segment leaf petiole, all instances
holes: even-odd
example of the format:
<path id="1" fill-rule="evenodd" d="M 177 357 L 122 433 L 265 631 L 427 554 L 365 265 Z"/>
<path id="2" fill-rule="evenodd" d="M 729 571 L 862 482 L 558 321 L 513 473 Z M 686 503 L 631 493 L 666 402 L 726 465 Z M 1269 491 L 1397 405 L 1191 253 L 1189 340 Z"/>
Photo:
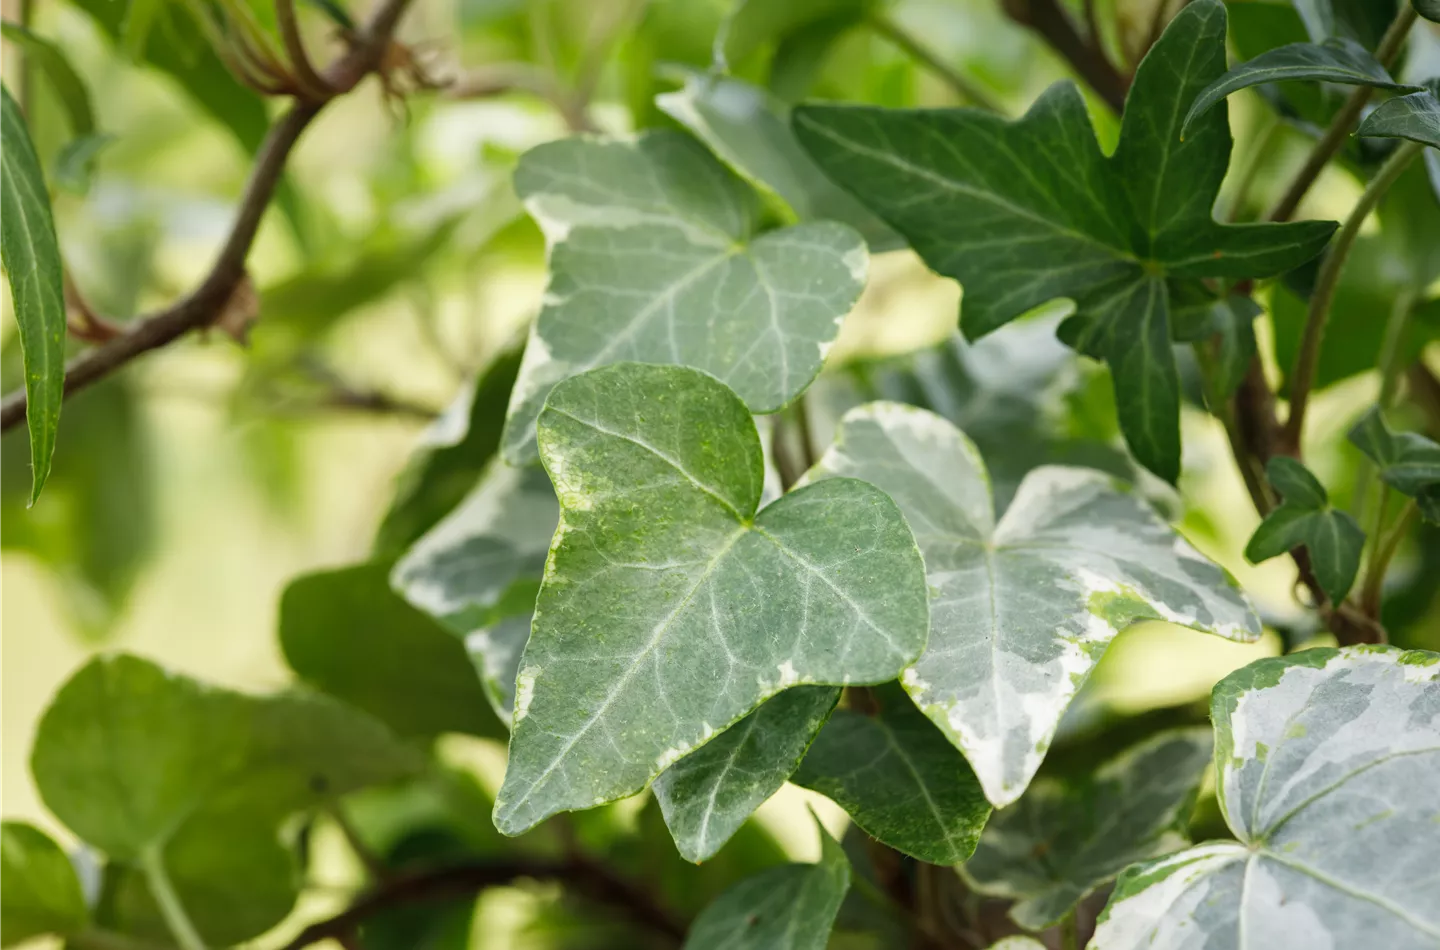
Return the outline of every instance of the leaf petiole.
<path id="1" fill-rule="evenodd" d="M 181 950 L 207 950 L 205 942 L 189 917 L 164 867 L 163 844 L 154 844 L 142 852 L 139 863 L 148 886 L 165 921 Z"/>

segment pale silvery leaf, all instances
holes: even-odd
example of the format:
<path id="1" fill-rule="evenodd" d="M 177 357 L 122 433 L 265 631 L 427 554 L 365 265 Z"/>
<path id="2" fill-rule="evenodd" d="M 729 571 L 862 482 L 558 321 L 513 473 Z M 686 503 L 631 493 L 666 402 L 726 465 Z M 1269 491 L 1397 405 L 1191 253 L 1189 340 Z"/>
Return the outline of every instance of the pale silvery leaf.
<path id="1" fill-rule="evenodd" d="M 532 612 L 528 611 L 499 619 L 466 635 L 465 646 L 484 687 L 486 695 L 502 722 L 509 726 L 513 725 L 517 677 L 524 648 L 529 637 L 533 616 Z"/>
<path id="2" fill-rule="evenodd" d="M 1211 732 L 1204 727 L 1163 732 L 1127 750 L 1099 767 L 1094 774 L 1074 783 L 1046 777 L 1034 782 L 1018 802 L 996 813 L 986 827 L 973 857 L 960 871 L 977 891 L 1015 901 L 1009 915 L 1026 930 L 1041 930 L 1057 924 L 1085 896 L 1135 862 L 1175 851 L 1189 844 L 1184 833 L 1204 771 L 1211 761 Z"/>
<path id="3" fill-rule="evenodd" d="M 839 909 L 851 883 L 851 868 L 843 850 L 816 820 L 821 840 L 821 858 L 815 865 L 793 864 L 773 868 L 735 884 L 703 911 L 691 927 L 683 950 L 824 950 Z"/>
<path id="4" fill-rule="evenodd" d="M 776 792 L 795 770 L 836 704 L 840 690 L 830 687 L 800 686 L 780 693 L 696 751 L 679 760 L 656 779 L 652 787 L 679 851 L 685 859 L 698 863 L 714 855 L 757 808 Z"/>
<path id="5" fill-rule="evenodd" d="M 490 464 L 477 484 L 458 506 L 416 542 L 394 567 L 390 583 L 409 602 L 462 637 L 491 625 L 498 617 L 528 611 L 529 603 L 505 604 L 512 589 L 518 602 L 524 600 L 523 586 L 529 582 L 531 597 L 541 575 L 559 514 L 555 496 L 544 470 L 536 466 L 517 468 L 497 459 Z"/>
<path id="6" fill-rule="evenodd" d="M 516 171 L 515 188 L 549 240 L 551 278 L 542 310 L 534 326 L 512 396 L 503 441 L 505 457 L 515 463 L 535 458 L 533 428 L 549 389 L 560 380 L 591 368 L 625 360 L 693 366 L 726 382 L 754 412 L 778 412 L 811 383 L 864 285 L 869 258 L 862 237 L 846 225 L 826 221 L 757 233 L 758 204 L 754 191 L 688 135 L 658 130 L 628 142 L 573 138 L 543 145 L 524 154 Z"/>
<path id="7" fill-rule="evenodd" d="M 792 781 L 829 797 L 846 810 L 862 830 L 888 846 L 920 860 L 942 865 L 953 865 L 970 858 L 991 810 L 972 771 L 955 747 L 918 710 L 899 685 L 889 684 L 870 690 L 877 710 L 843 709 L 835 713 L 810 748 Z"/>
<path id="8" fill-rule="evenodd" d="M 688 72 L 682 89 L 655 97 L 657 106 L 700 138 L 712 151 L 746 179 L 778 195 L 803 220 L 835 220 L 854 226 L 868 241 L 872 250 L 883 251 L 905 246 L 903 239 L 855 199 L 828 179 L 796 140 L 789 122 L 789 108 L 765 90 L 744 81 L 725 75 Z"/>
<path id="9" fill-rule="evenodd" d="M 843 475 L 861 478 L 886 491 L 902 509 L 924 554 L 932 596 L 931 636 L 926 651 L 901 680 L 918 705 L 967 756 L 993 805 L 1004 806 L 1018 799 L 1038 767 L 1066 707 L 1118 629 L 1140 619 L 1163 620 L 1245 642 L 1259 637 L 1259 620 L 1225 571 L 1205 559 L 1117 480 L 1094 470 L 1047 466 L 1029 472 L 999 524 L 994 523 L 988 478 L 982 458 L 965 435 L 934 413 L 895 403 L 875 403 L 852 410 L 842 421 L 838 438 L 807 479 Z"/>
<path id="10" fill-rule="evenodd" d="M 921 555 L 898 507 L 875 487 L 850 479 L 830 480 L 791 493 L 757 513 L 763 478 L 761 445 L 751 415 L 734 392 L 703 372 L 688 368 L 627 363 L 590 371 L 554 387 L 538 425 L 539 447 L 562 507 L 519 676 L 508 770 L 494 809 L 498 829 L 516 835 L 556 812 L 589 807 L 639 792 L 664 770 L 780 691 L 796 684 L 878 683 L 892 679 L 923 650 L 930 622 Z"/>
<path id="11" fill-rule="evenodd" d="M 1440 846 L 1440 654 L 1381 647 L 1319 649 L 1257 661 L 1221 681 L 1212 697 L 1220 805 L 1237 842 L 1209 843 L 1133 869 L 1121 877 L 1090 946 L 1094 950 L 1164 947 L 1182 950 L 1361 948 L 1416 950 L 1440 946 L 1440 885 L 1435 858 Z"/>

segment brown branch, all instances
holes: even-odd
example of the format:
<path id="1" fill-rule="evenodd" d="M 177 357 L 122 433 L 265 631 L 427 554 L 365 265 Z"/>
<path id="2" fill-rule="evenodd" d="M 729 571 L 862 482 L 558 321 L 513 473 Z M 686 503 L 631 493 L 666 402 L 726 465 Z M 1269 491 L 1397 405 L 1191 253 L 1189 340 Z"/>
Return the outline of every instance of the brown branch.
<path id="1" fill-rule="evenodd" d="M 63 393 L 68 397 L 110 374 L 141 354 L 164 346 L 191 331 L 210 325 L 223 312 L 245 275 L 245 262 L 262 218 L 279 181 L 290 154 L 303 132 L 320 112 L 325 103 L 301 101 L 272 126 L 261 148 L 243 193 L 232 229 L 210 272 L 192 293 L 168 307 L 136 321 L 121 335 L 78 356 L 67 368 Z M 410 0 L 383 0 L 370 21 L 360 30 L 351 49 L 325 72 L 326 83 L 339 94 L 349 91 L 379 66 L 392 34 Z M 0 405 L 0 431 L 6 431 L 26 420 L 25 393 L 21 390 L 6 395 Z"/>
<path id="2" fill-rule="evenodd" d="M 576 893 L 613 908 L 634 923 L 678 945 L 684 938 L 685 926 L 640 889 L 603 866 L 579 855 L 557 860 L 516 857 L 457 865 L 400 876 L 358 898 L 349 908 L 331 918 L 311 924 L 280 950 L 300 950 L 327 939 L 343 938 L 355 933 L 367 920 L 387 910 L 413 903 L 468 896 L 489 887 L 507 885 L 524 878 L 562 882 Z"/>
<path id="3" fill-rule="evenodd" d="M 1056 0 L 1001 0 L 1002 9 L 1011 20 L 1036 32 L 1058 53 L 1071 64 L 1076 71 L 1118 114 L 1122 112 L 1130 80 L 1116 68 L 1106 55 L 1097 36 L 1084 38 Z"/>
<path id="4" fill-rule="evenodd" d="M 332 91 L 324 78 L 317 73 L 307 53 L 299 27 L 294 0 L 276 0 L 275 5 L 279 30 L 300 92 L 305 99 L 322 100 L 331 96 Z"/>

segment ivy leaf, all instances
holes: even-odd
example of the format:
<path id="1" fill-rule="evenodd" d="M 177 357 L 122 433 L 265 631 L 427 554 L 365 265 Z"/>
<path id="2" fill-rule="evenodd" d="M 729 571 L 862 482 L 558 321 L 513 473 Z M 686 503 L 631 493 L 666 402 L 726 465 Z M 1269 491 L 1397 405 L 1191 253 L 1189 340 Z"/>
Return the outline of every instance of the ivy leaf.
<path id="1" fill-rule="evenodd" d="M 517 679 L 525 645 L 528 641 L 533 620 L 533 612 L 527 611 L 500 619 L 467 635 L 464 642 L 472 663 L 480 677 L 490 703 L 502 722 L 508 727 L 512 727 L 515 707 Z"/>
<path id="2" fill-rule="evenodd" d="M 379 558 L 398 556 L 460 503 L 475 484 L 499 449 L 504 407 L 515 381 L 521 358 L 519 347 L 502 352 L 452 403 L 422 437 L 421 444 L 397 479 L 395 495 L 377 531 L 372 556 Z"/>
<path id="3" fill-rule="evenodd" d="M 829 180 L 797 142 L 790 124 L 789 108 L 762 89 L 729 76 L 687 71 L 682 89 L 656 97 L 658 107 L 687 128 L 738 174 L 786 202 L 801 220 L 833 220 L 854 226 L 866 239 L 873 252 L 904 247 L 904 240 L 855 199 Z"/>
<path id="4" fill-rule="evenodd" d="M 995 523 L 985 464 L 967 437 L 935 414 L 900 404 L 877 403 L 855 409 L 844 418 L 838 437 L 812 474 L 819 479 L 839 474 L 867 480 L 891 496 L 905 514 L 923 551 L 932 597 L 930 640 L 924 653 L 900 680 L 917 705 L 967 757 L 991 802 L 999 808 L 1018 800 L 1038 768 L 1068 704 L 1119 629 L 1141 619 L 1163 620 L 1244 642 L 1258 639 L 1260 623 L 1230 576 L 1195 551 L 1149 508 L 1112 478 L 1094 470 L 1045 466 L 1028 473 L 1003 517 Z"/>
<path id="5" fill-rule="evenodd" d="M 390 582 L 411 604 L 438 620 L 456 635 L 463 637 L 492 626 L 498 620 L 531 610 L 560 513 L 555 494 L 543 469 L 538 466 L 516 468 L 496 458 L 461 503 L 409 549 L 395 567 Z"/>
<path id="6" fill-rule="evenodd" d="M 409 605 L 389 588 L 387 565 L 367 564 L 300 576 L 287 586 L 280 600 L 278 637 L 288 665 L 308 684 L 377 717 L 402 737 L 432 738 L 443 732 L 461 732 L 495 739 L 506 735 L 488 706 L 486 695 L 467 661 L 464 647 L 430 618 Z"/>
<path id="7" fill-rule="evenodd" d="M 1420 16 L 1433 22 L 1440 22 L 1440 0 L 1413 0 L 1413 4 L 1416 11 Z"/>
<path id="8" fill-rule="evenodd" d="M 1440 905 L 1435 900 L 1434 856 L 1440 849 L 1440 826 L 1434 792 L 1440 773 L 1440 654 L 1365 646 L 1314 650 L 1255 662 L 1223 679 L 1212 695 L 1219 800 L 1224 817 L 1238 841 L 1211 842 L 1130 870 L 1120 878 L 1091 942 L 1091 950 L 1137 950 L 1142 947 L 1248 946 L 1263 947 L 1432 947 L 1440 938 Z"/>
<path id="9" fill-rule="evenodd" d="M 31 761 L 33 775 L 45 806 L 81 838 L 118 860 L 136 862 L 147 850 L 161 847 L 212 801 L 245 801 L 257 812 L 266 810 L 275 817 L 359 787 L 400 777 L 420 765 L 416 752 L 398 743 L 376 720 L 322 697 L 292 694 L 258 697 L 210 687 L 184 676 L 168 673 L 148 661 L 123 654 L 92 659 L 61 688 L 39 723 Z"/>
<path id="10" fill-rule="evenodd" d="M 923 562 L 899 508 L 876 488 L 850 479 L 832 480 L 792 492 L 757 513 L 763 478 L 762 450 L 752 417 L 737 395 L 709 375 L 684 367 L 618 364 L 571 378 L 553 389 L 538 425 L 540 452 L 560 498 L 561 516 L 522 664 L 508 769 L 494 810 L 497 828 L 513 836 L 560 811 L 584 808 L 639 792 L 666 768 L 788 686 L 887 682 L 916 658 L 925 644 L 929 619 Z"/>
<path id="11" fill-rule="evenodd" d="M 816 819 L 821 841 L 821 859 L 815 864 L 791 864 L 771 869 L 744 880 L 731 887 L 702 912 L 691 927 L 683 950 L 824 950 L 851 879 L 851 868 L 843 850 Z"/>
<path id="12" fill-rule="evenodd" d="M 1340 604 L 1352 586 L 1359 566 L 1365 535 L 1352 516 L 1331 506 L 1326 489 L 1302 463 L 1284 456 L 1275 456 L 1267 466 L 1267 478 L 1284 499 L 1263 521 L 1247 544 L 1244 556 L 1252 563 L 1259 563 L 1303 546 L 1308 550 L 1316 577 L 1332 604 Z"/>
<path id="13" fill-rule="evenodd" d="M 794 687 L 775 696 L 707 744 L 673 764 L 654 781 L 653 789 L 680 854 L 692 862 L 700 863 L 716 854 L 753 812 L 776 792 L 792 774 L 833 710 L 841 691 L 828 687 Z"/>
<path id="14" fill-rule="evenodd" d="M 41 935 L 64 936 L 81 930 L 89 923 L 89 913 L 74 868 L 65 852 L 44 832 L 30 824 L 17 821 L 5 821 L 0 826 L 0 946 L 8 947 Z"/>
<path id="15" fill-rule="evenodd" d="M 1182 127 L 1182 136 L 1187 135 L 1194 121 L 1221 100 L 1244 88 L 1274 82 L 1305 80 L 1397 90 L 1414 91 L 1420 87 L 1409 84 L 1397 83 L 1363 46 L 1350 39 L 1332 37 L 1320 43 L 1293 43 L 1271 50 L 1231 69 L 1201 92 L 1192 105 Z"/>
<path id="16" fill-rule="evenodd" d="M 878 711 L 873 716 L 854 709 L 837 710 L 812 744 L 792 781 L 829 797 L 847 811 L 862 830 L 892 848 L 923 861 L 943 865 L 960 864 L 972 855 L 991 809 L 972 770 L 956 749 L 917 708 L 897 683 L 871 689 Z"/>
<path id="17" fill-rule="evenodd" d="M 1422 515 L 1431 522 L 1440 523 L 1440 444 L 1417 433 L 1391 433 L 1378 407 L 1372 407 L 1350 430 L 1349 439 L 1377 465 L 1382 480 L 1401 493 L 1417 500 Z"/>
<path id="18" fill-rule="evenodd" d="M 1219 0 L 1195 0 L 1176 16 L 1140 66 L 1129 95 L 1115 154 L 1102 155 L 1079 90 L 1070 82 L 1053 85 L 1018 122 L 968 109 L 907 111 L 845 106 L 806 106 L 795 111 L 796 134 L 823 169 L 908 239 L 930 268 L 961 281 L 964 291 L 961 330 L 975 340 L 1049 300 L 1068 296 L 1077 306 L 1064 338 L 1081 351 L 1106 360 L 1113 374 L 1121 427 L 1138 461 L 1171 483 L 1179 475 L 1179 375 L 1171 352 L 1170 305 L 1164 276 L 1254 278 L 1282 273 L 1317 255 L 1333 233 L 1334 223 L 1223 225 L 1213 220 L 1210 210 L 1227 167 L 1231 142 L 1225 112 L 1215 109 L 1198 119 L 1182 143 L 1179 120 L 1194 97 L 1224 71 L 1225 10 Z"/>
<path id="19" fill-rule="evenodd" d="M 6 88 L 0 86 L 0 123 L 3 127 L 3 147 L 0 151 L 0 256 L 8 273 L 23 356 L 32 477 L 31 506 L 37 500 L 50 471 L 63 398 L 66 322 L 62 282 L 62 266 L 45 179 L 21 110 Z"/>
<path id="20" fill-rule="evenodd" d="M 984 830 L 974 856 L 961 869 L 962 876 L 979 892 L 1015 901 L 1009 912 L 1013 921 L 1031 931 L 1052 927 L 1088 895 L 1134 863 L 1172 852 L 1189 845 L 1185 832 L 1204 772 L 1211 762 L 1211 734 L 1204 728 L 1165 731 L 1118 754 L 1080 782 L 1068 783 L 1054 778 L 1037 780 L 1017 803 L 996 813 Z"/>
<path id="21" fill-rule="evenodd" d="M 1387 100 L 1370 113 L 1359 125 L 1355 133 L 1360 136 L 1405 138 L 1440 150 L 1440 76 L 1426 81 L 1422 90 Z"/>
<path id="22" fill-rule="evenodd" d="M 863 240 L 852 228 L 833 222 L 813 222 L 758 234 L 758 203 L 754 191 L 687 135 L 660 131 L 627 142 L 572 138 L 534 148 L 522 157 L 515 173 L 515 188 L 550 241 L 550 281 L 545 304 L 533 328 L 507 417 L 503 443 L 506 460 L 519 464 L 534 459 L 533 428 L 549 389 L 559 380 L 594 367 L 625 360 L 685 365 L 705 370 L 733 388 L 755 413 L 781 410 L 811 383 L 864 285 L 868 259 Z"/>

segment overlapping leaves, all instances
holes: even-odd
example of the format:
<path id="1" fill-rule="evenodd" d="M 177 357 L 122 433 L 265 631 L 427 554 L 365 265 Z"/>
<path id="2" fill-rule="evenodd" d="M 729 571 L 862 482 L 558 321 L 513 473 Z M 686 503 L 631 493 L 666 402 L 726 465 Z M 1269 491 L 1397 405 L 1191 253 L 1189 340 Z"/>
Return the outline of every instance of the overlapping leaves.
<path id="1" fill-rule="evenodd" d="M 902 514 L 882 491 L 854 479 L 833 479 L 792 492 L 757 513 L 764 478 L 761 448 L 752 417 L 735 393 L 703 372 L 687 368 L 624 363 L 573 377 L 553 389 L 538 423 L 539 449 L 560 501 L 561 514 L 520 670 L 509 764 L 494 812 L 498 828 L 513 835 L 560 811 L 587 807 L 640 791 L 663 770 L 785 688 L 798 684 L 878 683 L 892 679 L 919 655 L 927 637 L 929 616 L 923 563 Z"/>
<path id="2" fill-rule="evenodd" d="M 1435 900 L 1434 856 L 1440 849 L 1440 815 L 1433 792 L 1440 774 L 1440 654 L 1381 647 L 1312 650 L 1253 663 L 1220 682 L 1212 697 L 1220 805 L 1236 841 L 1208 843 L 1130 870 L 1119 881 L 1090 946 L 1094 950 L 1214 946 L 1423 948 L 1440 944 L 1440 905 Z"/>
<path id="3" fill-rule="evenodd" d="M 1179 472 L 1179 382 L 1171 348 L 1170 305 L 1165 277 L 1259 278 L 1282 272 L 1315 257 L 1335 228 L 1327 222 L 1235 226 L 1216 223 L 1209 212 L 1226 170 L 1231 142 L 1225 112 L 1217 107 L 1198 119 L 1183 142 L 1179 136 L 1181 119 L 1196 95 L 1225 71 L 1225 11 L 1219 0 L 1196 0 L 1179 14 L 1143 60 L 1127 101 L 1118 148 L 1108 159 L 1100 150 L 1079 92 L 1069 83 L 1052 87 L 1016 123 L 973 110 L 898 111 L 859 107 L 804 107 L 795 112 L 796 133 L 821 167 L 907 238 L 932 268 L 960 280 L 965 290 L 961 328 L 973 340 L 1056 297 L 1070 297 L 1078 307 L 1063 336 L 1083 352 L 1103 358 L 1112 368 L 1122 429 L 1135 455 L 1146 467 L 1172 482 Z"/>
<path id="4" fill-rule="evenodd" d="M 1333 604 L 1341 603 L 1352 586 L 1359 566 L 1365 535 L 1351 515 L 1332 506 L 1325 488 L 1301 462 L 1278 455 L 1267 466 L 1267 477 L 1282 498 L 1282 503 L 1269 513 L 1248 542 L 1244 556 L 1254 564 L 1303 546 L 1307 549 L 1316 578 Z"/>
<path id="5" fill-rule="evenodd" d="M 687 135 L 661 130 L 628 142 L 570 139 L 541 146 L 523 155 L 515 176 L 516 189 L 549 238 L 551 278 L 544 307 L 535 324 L 511 401 L 503 442 L 506 459 L 519 464 L 534 459 L 533 427 L 549 390 L 559 380 L 591 368 L 625 360 L 686 365 L 706 370 L 734 389 L 754 412 L 773 412 L 785 406 L 810 384 L 864 285 L 868 258 L 862 237 L 846 225 L 824 220 L 760 233 L 759 204 L 753 190 Z"/>
<path id="6" fill-rule="evenodd" d="M 877 403 L 855 409 L 844 418 L 837 440 L 810 477 L 846 475 L 867 480 L 889 494 L 902 509 L 923 551 L 932 596 L 930 640 L 923 654 L 901 680 L 916 703 L 966 755 L 992 803 L 1000 807 L 1017 800 L 1038 768 L 1064 710 L 1118 629 L 1140 619 L 1165 620 L 1241 641 L 1259 637 L 1259 623 L 1231 578 L 1184 542 L 1148 506 L 1107 475 L 1093 470 L 1047 466 L 1027 474 L 1004 516 L 996 523 L 984 462 L 966 436 L 935 414 L 899 404 Z"/>
<path id="7" fill-rule="evenodd" d="M 1394 433 L 1389 430 L 1379 409 L 1375 407 L 1368 411 L 1349 432 L 1349 439 L 1375 463 L 1384 482 L 1401 493 L 1415 499 L 1421 513 L 1429 521 L 1440 524 L 1440 444 L 1417 433 Z"/>

